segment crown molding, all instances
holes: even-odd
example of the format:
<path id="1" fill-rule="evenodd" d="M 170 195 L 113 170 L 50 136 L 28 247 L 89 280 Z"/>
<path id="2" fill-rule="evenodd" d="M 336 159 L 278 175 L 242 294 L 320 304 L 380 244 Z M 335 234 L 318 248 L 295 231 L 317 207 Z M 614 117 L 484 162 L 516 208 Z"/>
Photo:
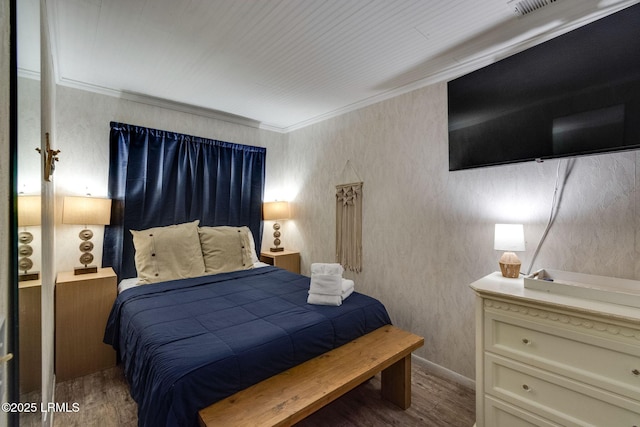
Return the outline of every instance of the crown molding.
<path id="1" fill-rule="evenodd" d="M 408 84 L 365 99 L 360 101 L 297 123 L 282 129 L 285 134 L 347 113 L 352 112 L 433 84 L 451 80 L 491 64 L 499 60 L 520 52 L 614 13 L 624 9 L 638 2 L 638 0 L 629 0 L 607 6 L 591 14 L 562 23 L 526 40 L 517 43 L 491 49 L 476 55 L 471 55 L 464 58 L 457 58 L 455 52 L 448 53 L 450 66 L 439 70 L 426 77 Z M 554 12 L 551 9 L 548 13 Z"/>
<path id="2" fill-rule="evenodd" d="M 106 87 L 90 84 L 65 78 L 56 80 L 58 85 L 113 97 L 143 104 L 195 115 L 250 127 L 255 128 L 263 128 L 261 122 L 256 120 L 233 114 L 194 105 L 166 99 L 133 92 L 113 89 Z"/>
<path id="3" fill-rule="evenodd" d="M 28 70 L 23 68 L 18 68 L 18 77 L 23 78 L 39 81 L 40 81 L 40 73 L 32 70 Z"/>

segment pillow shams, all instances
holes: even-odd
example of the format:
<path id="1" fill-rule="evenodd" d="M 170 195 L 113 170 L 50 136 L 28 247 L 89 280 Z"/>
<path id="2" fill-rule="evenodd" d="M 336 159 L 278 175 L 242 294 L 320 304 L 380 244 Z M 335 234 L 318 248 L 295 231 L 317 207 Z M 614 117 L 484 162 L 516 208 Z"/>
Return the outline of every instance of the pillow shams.
<path id="1" fill-rule="evenodd" d="M 219 227 L 199 227 L 200 243 L 205 266 L 205 270 L 206 274 L 214 274 L 233 271 L 249 269 L 253 267 L 252 253 L 248 227 L 219 226 Z"/>
<path id="2" fill-rule="evenodd" d="M 163 227 L 157 227 L 139 231 L 131 230 L 135 251 L 135 263 L 140 283 L 147 284 L 170 280 L 201 276 L 205 273 L 205 267 L 199 240 L 198 229 L 199 220 L 191 222 Z"/>
<path id="3" fill-rule="evenodd" d="M 259 259 L 256 252 L 255 243 L 254 237 L 251 231 L 248 227 L 246 227 L 248 231 L 249 243 L 250 243 L 251 253 L 252 263 L 255 264 L 259 262 Z"/>

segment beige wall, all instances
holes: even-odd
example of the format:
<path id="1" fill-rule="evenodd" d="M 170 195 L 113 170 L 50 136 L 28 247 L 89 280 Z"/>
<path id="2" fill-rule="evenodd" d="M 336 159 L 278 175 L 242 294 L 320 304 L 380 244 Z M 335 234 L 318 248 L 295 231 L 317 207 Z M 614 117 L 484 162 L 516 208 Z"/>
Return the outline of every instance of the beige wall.
<path id="1" fill-rule="evenodd" d="M 351 161 L 357 173 L 364 180 L 363 272 L 355 277 L 356 289 L 383 300 L 395 325 L 425 336 L 425 346 L 417 352 L 419 356 L 469 378 L 474 378 L 474 295 L 468 287 L 469 283 L 495 270 L 500 253 L 493 250 L 494 223 L 517 222 L 524 224 L 527 252 L 522 254 L 523 268 L 527 269 L 549 214 L 558 161 L 535 162 L 455 172 L 448 172 L 446 83 L 440 83 L 308 127 L 291 133 L 279 181 L 268 182 L 272 190 L 278 189 L 295 200 L 297 216 L 283 228 L 283 245 L 302 250 L 303 272 L 308 272 L 310 263 L 334 261 L 335 217 L 334 190 L 347 160 Z M 578 158 L 566 183 L 557 220 L 534 266 L 629 278 L 640 279 L 640 254 L 637 246 L 640 202 L 636 172 L 640 159 L 635 152 Z"/>

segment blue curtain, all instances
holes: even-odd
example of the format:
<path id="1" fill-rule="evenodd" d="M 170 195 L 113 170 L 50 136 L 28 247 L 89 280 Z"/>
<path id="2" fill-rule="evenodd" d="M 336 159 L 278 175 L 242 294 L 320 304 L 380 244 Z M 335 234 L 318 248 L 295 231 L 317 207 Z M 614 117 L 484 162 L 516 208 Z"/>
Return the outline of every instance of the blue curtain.
<path id="1" fill-rule="evenodd" d="M 112 266 L 120 279 L 136 276 L 132 237 L 130 231 L 181 223 L 199 219 L 201 226 L 229 225 L 234 226 L 246 225 L 251 229 L 256 241 L 256 248 L 260 248 L 262 233 L 262 222 L 261 217 L 264 186 L 266 148 L 242 145 L 119 123 L 111 122 L 110 141 L 109 196 L 113 201 L 111 224 L 105 228 L 103 255 L 103 266 Z"/>

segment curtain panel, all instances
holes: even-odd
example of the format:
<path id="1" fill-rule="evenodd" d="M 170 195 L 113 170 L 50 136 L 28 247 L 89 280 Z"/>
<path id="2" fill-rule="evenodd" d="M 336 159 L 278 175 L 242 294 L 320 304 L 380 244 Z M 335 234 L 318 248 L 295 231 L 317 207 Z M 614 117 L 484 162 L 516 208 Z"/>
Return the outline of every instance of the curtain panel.
<path id="1" fill-rule="evenodd" d="M 135 277 L 134 248 L 130 230 L 138 230 L 198 220 L 201 226 L 229 225 L 234 226 L 248 225 L 254 236 L 256 247 L 260 248 L 262 233 L 261 211 L 264 187 L 266 148 L 242 145 L 120 123 L 111 122 L 110 139 L 109 196 L 113 201 L 111 224 L 105 228 L 103 255 L 103 266 L 112 266 L 120 279 Z"/>

